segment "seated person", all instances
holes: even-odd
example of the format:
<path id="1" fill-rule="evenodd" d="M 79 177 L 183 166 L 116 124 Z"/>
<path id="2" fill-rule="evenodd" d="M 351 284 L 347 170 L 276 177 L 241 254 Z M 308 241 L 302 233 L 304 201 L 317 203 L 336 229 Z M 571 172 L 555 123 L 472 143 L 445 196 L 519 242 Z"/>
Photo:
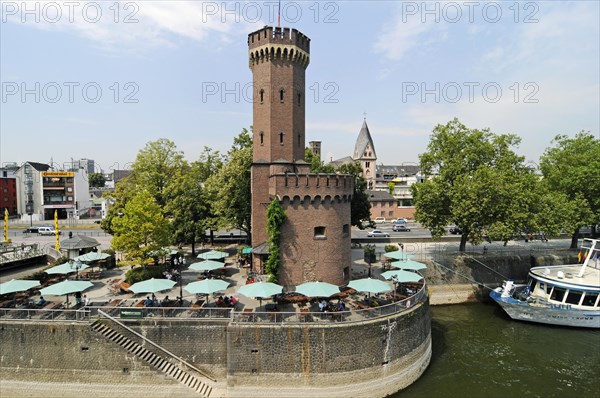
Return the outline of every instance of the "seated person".
<path id="1" fill-rule="evenodd" d="M 237 299 L 235 297 L 231 296 L 230 297 L 230 301 L 232 306 L 235 307 L 236 303 L 237 303 Z"/>
<path id="2" fill-rule="evenodd" d="M 223 297 L 221 296 L 219 296 L 216 302 L 217 306 L 220 306 L 218 307 L 222 306 L 224 301 L 223 302 Z"/>
<path id="3" fill-rule="evenodd" d="M 146 300 L 144 302 L 144 306 L 147 307 L 151 307 L 153 305 L 153 301 L 151 300 L 149 296 L 147 296 Z"/>
<path id="4" fill-rule="evenodd" d="M 170 300 L 168 295 L 162 300 L 161 305 L 166 306 L 168 306 L 170 304 Z"/>
<path id="5" fill-rule="evenodd" d="M 39 300 L 36 304 L 39 308 L 40 307 L 44 306 L 47 302 L 42 295 Z"/>
<path id="6" fill-rule="evenodd" d="M 338 310 L 341 311 L 346 311 L 346 308 L 344 302 L 340 300 L 338 304 Z"/>
<path id="7" fill-rule="evenodd" d="M 182 297 L 178 296 L 177 295 L 176 302 L 178 306 L 183 306 L 183 301 Z"/>
<path id="8" fill-rule="evenodd" d="M 370 302 L 370 306 L 373 307 L 378 307 L 379 305 L 379 304 L 375 298 L 376 297 L 372 297 Z"/>
<path id="9" fill-rule="evenodd" d="M 327 302 L 324 300 L 319 303 L 319 308 L 321 312 L 324 312 L 327 308 Z"/>

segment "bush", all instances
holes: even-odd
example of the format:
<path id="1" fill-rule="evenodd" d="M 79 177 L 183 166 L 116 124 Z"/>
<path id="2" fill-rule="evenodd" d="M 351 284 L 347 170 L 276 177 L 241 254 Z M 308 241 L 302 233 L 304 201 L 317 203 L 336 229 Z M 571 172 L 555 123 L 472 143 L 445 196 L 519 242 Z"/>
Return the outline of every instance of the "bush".
<path id="1" fill-rule="evenodd" d="M 163 267 L 159 266 L 146 266 L 144 267 L 137 267 L 128 271 L 125 276 L 126 282 L 131 285 L 138 282 L 153 278 L 160 279 L 164 279 L 163 271 Z"/>
<path id="2" fill-rule="evenodd" d="M 399 250 L 399 249 L 398 245 L 394 244 L 388 244 L 390 245 L 385 245 L 384 250 L 386 253 L 395 251 Z"/>

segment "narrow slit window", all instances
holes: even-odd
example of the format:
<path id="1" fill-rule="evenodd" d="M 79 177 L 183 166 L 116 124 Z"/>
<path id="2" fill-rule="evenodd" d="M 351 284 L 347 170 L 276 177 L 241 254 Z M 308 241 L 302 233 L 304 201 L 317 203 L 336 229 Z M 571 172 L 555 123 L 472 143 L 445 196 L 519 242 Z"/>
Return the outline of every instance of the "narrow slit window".
<path id="1" fill-rule="evenodd" d="M 283 145 L 283 140 L 284 134 L 285 133 L 281 132 L 279 134 L 279 140 L 281 145 Z"/>
<path id="2" fill-rule="evenodd" d="M 262 88 L 260 91 L 260 103 L 263 103 L 264 101 L 264 91 Z"/>
<path id="3" fill-rule="evenodd" d="M 260 145 L 263 145 L 264 143 L 264 132 L 260 132 Z"/>
<path id="4" fill-rule="evenodd" d="M 280 101 L 283 102 L 284 100 L 284 91 L 285 91 L 284 89 L 280 89 L 279 93 L 280 97 Z"/>
<path id="5" fill-rule="evenodd" d="M 301 106 L 302 93 L 298 93 L 297 96 L 298 106 Z"/>

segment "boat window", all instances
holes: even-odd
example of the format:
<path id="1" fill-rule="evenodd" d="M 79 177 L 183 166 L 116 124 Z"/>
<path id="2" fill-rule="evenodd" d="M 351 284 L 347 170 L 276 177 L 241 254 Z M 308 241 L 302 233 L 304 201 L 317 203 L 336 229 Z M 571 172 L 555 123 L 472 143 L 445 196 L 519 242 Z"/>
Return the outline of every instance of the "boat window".
<path id="1" fill-rule="evenodd" d="M 531 279 L 529 283 L 529 291 L 532 292 L 535 290 L 537 280 L 533 279 Z"/>
<path id="2" fill-rule="evenodd" d="M 566 289 L 555 286 L 551 294 L 550 299 L 553 300 L 560 302 L 562 302 L 566 292 Z"/>
<path id="3" fill-rule="evenodd" d="M 586 292 L 583 300 L 582 305 L 587 306 L 593 307 L 596 303 L 598 297 L 598 293 Z"/>
<path id="4" fill-rule="evenodd" d="M 579 291 L 573 291 L 569 290 L 569 292 L 565 300 L 565 304 L 566 303 L 577 305 L 579 304 L 583 292 Z"/>

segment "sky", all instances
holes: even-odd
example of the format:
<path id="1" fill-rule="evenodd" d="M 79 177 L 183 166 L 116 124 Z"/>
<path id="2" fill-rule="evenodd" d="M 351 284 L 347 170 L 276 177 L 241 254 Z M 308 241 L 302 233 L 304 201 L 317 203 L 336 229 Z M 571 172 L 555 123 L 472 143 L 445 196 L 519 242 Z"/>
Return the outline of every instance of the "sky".
<path id="1" fill-rule="evenodd" d="M 417 164 L 419 154 L 426 152 L 433 127 L 457 118 L 470 128 L 489 128 L 494 134 L 514 133 L 523 139 L 515 151 L 534 165 L 557 134 L 573 135 L 583 130 L 600 137 L 600 1 L 338 1 L 308 1 L 281 1 L 280 25 L 295 28 L 311 38 L 311 60 L 306 72 L 306 141 L 321 141 L 324 161 L 351 155 L 362 124 L 366 116 L 380 165 Z M 35 161 L 60 167 L 73 159 L 92 158 L 103 172 L 128 168 L 146 143 L 161 138 L 171 139 L 190 161 L 197 160 L 205 146 L 226 153 L 238 133 L 252 124 L 251 72 L 248 66 L 247 34 L 268 25 L 277 25 L 278 1 L 1 1 L 0 31 L 0 163 Z"/>

